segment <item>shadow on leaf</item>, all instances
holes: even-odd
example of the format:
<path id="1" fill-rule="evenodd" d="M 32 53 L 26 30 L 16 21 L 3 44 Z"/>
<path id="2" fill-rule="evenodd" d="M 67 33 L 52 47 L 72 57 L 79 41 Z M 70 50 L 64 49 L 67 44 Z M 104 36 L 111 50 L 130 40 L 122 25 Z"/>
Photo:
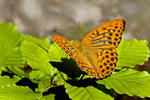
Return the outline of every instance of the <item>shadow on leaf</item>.
<path id="1" fill-rule="evenodd" d="M 68 95 L 65 93 L 65 89 L 64 86 L 56 86 L 58 87 L 53 87 L 48 90 L 48 92 L 46 92 L 42 93 L 44 97 L 45 96 L 51 94 L 55 94 L 55 100 L 62 100 L 62 99 L 66 100 L 70 100 Z"/>
<path id="2" fill-rule="evenodd" d="M 107 89 L 104 85 L 100 84 L 97 84 L 96 81 L 98 79 L 92 78 L 93 79 L 89 78 L 87 78 L 83 80 L 74 80 L 70 79 L 72 80 L 67 80 L 67 84 L 68 83 L 73 86 L 81 87 L 85 87 L 92 86 L 98 89 L 99 90 L 103 91 L 103 92 L 112 96 L 112 95 L 111 91 Z"/>
<path id="3" fill-rule="evenodd" d="M 64 58 L 60 60 L 62 60 L 62 62 L 49 62 L 53 65 L 52 66 L 56 67 L 59 71 L 61 71 L 65 73 L 71 78 L 76 78 L 80 76 L 81 74 L 85 74 L 86 73 L 82 71 L 77 65 L 75 61 L 71 58 L 69 59 Z"/>

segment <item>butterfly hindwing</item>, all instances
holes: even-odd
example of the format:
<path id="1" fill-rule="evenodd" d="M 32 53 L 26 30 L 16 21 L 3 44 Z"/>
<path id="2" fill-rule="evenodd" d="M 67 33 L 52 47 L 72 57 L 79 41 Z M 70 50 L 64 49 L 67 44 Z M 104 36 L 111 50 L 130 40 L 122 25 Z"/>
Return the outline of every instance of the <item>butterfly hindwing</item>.
<path id="1" fill-rule="evenodd" d="M 117 64 L 118 58 L 118 54 L 116 53 L 116 49 L 103 49 L 105 50 L 100 50 L 96 53 L 100 55 L 98 56 L 97 60 L 98 58 L 97 65 L 98 66 L 96 66 L 98 70 L 99 76 L 99 78 L 104 78 L 106 76 L 110 75 L 114 70 Z"/>

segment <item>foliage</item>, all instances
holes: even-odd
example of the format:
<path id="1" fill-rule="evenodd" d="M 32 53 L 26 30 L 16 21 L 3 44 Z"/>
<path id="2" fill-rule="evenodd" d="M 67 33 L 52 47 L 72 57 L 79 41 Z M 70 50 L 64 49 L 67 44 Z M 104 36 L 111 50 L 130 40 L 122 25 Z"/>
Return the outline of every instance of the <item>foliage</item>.
<path id="1" fill-rule="evenodd" d="M 112 100 L 114 97 L 112 89 L 113 89 L 119 94 L 126 94 L 130 96 L 134 96 L 134 95 L 138 96 L 142 98 L 146 97 L 150 97 L 150 90 L 149 92 L 150 84 L 150 75 L 145 71 L 141 72 L 131 69 L 137 64 L 141 65 L 148 60 L 149 54 L 149 49 L 147 45 L 149 43 L 145 40 L 140 40 L 140 41 L 136 39 L 128 40 L 123 39 L 117 50 L 119 56 L 119 60 L 117 66 L 117 70 L 108 77 L 101 80 L 97 80 L 86 75 L 82 78 L 81 74 L 85 74 L 77 65 L 75 61 L 70 58 L 56 43 L 50 43 L 49 38 L 41 39 L 28 35 L 20 34 L 14 25 L 10 23 L 0 23 L 0 74 L 1 72 L 0 81 L 0 100 L 7 100 L 9 99 L 14 100 L 37 100 L 35 99 L 43 100 L 64 99 L 69 100 L 67 99 L 80 100 L 95 100 L 99 99 L 104 100 Z"/>
<path id="2" fill-rule="evenodd" d="M 142 64 L 145 62 L 143 61 L 147 61 L 149 57 L 149 48 L 147 47 L 148 41 L 144 40 L 137 41 L 139 40 L 135 39 L 134 39 L 126 41 L 127 40 L 123 39 L 122 40 L 118 48 L 117 47 L 118 52 L 117 50 L 119 56 L 119 60 L 117 64 L 117 67 L 118 69 L 122 67 L 123 66 L 133 67 L 137 64 L 143 65 Z"/>
<path id="3" fill-rule="evenodd" d="M 92 86 L 83 87 L 71 86 L 70 84 L 66 83 L 65 84 L 66 92 L 68 93 L 70 98 L 74 100 L 98 100 L 96 99 L 101 98 L 103 100 L 113 100 L 113 99 L 110 95 L 106 94 L 100 90 Z"/>
<path id="4" fill-rule="evenodd" d="M 136 96 L 145 97 L 150 97 L 150 89 L 149 91 L 150 85 L 149 83 L 150 79 L 150 75 L 145 71 L 141 72 L 131 69 L 125 69 L 127 70 L 122 70 L 113 74 L 109 77 L 106 79 L 102 80 L 98 80 L 97 83 L 99 84 L 103 84 L 109 89 L 113 88 L 113 89 L 118 92 L 116 93 L 123 94 L 127 94 L 131 96 L 138 95 Z"/>

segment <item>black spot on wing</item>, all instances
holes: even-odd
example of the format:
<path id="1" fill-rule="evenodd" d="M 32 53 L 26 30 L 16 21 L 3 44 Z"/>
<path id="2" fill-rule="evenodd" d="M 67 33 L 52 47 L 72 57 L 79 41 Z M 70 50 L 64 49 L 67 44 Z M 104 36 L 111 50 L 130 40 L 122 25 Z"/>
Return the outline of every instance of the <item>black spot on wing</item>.
<path id="1" fill-rule="evenodd" d="M 123 19 L 123 28 L 125 28 L 126 23 Z"/>
<path id="2" fill-rule="evenodd" d="M 114 45 L 116 45 L 116 42 L 113 42 Z"/>
<path id="3" fill-rule="evenodd" d="M 115 26 L 116 30 L 118 27 L 119 26 Z"/>
<path id="4" fill-rule="evenodd" d="M 111 68 L 111 71 L 115 70 L 113 69 L 115 68 Z"/>
<path id="5" fill-rule="evenodd" d="M 104 59 L 104 56 L 101 61 L 101 63 Z"/>
<path id="6" fill-rule="evenodd" d="M 115 34 L 115 36 L 120 36 L 117 34 Z"/>
<path id="7" fill-rule="evenodd" d="M 115 53 L 110 53 L 111 56 L 115 55 L 113 54 Z"/>
<path id="8" fill-rule="evenodd" d="M 111 58 L 111 61 L 114 61 L 114 58 Z"/>
<path id="9" fill-rule="evenodd" d="M 110 63 L 109 59 L 108 61 L 107 59 L 107 63 Z"/>
<path id="10" fill-rule="evenodd" d="M 109 58 L 109 55 L 105 55 L 106 58 Z"/>
<path id="11" fill-rule="evenodd" d="M 117 39 L 119 38 L 114 38 L 115 41 L 119 40 Z"/>
<path id="12" fill-rule="evenodd" d="M 114 33 L 109 33 L 110 36 L 114 35 L 112 34 Z"/>
<path id="13" fill-rule="evenodd" d="M 107 65 L 107 63 L 104 63 L 104 65 Z"/>
<path id="14" fill-rule="evenodd" d="M 115 68 L 116 67 L 116 63 L 114 63 Z"/>
<path id="15" fill-rule="evenodd" d="M 102 72 L 105 72 L 105 69 L 103 69 Z"/>
<path id="16" fill-rule="evenodd" d="M 105 68 L 108 70 L 111 68 L 108 66 Z"/>
<path id="17" fill-rule="evenodd" d="M 108 37 L 108 39 L 111 39 L 111 37 Z"/>
<path id="18" fill-rule="evenodd" d="M 100 65 L 100 69 L 101 68 L 104 66 Z"/>
<path id="19" fill-rule="evenodd" d="M 106 27 L 101 28 L 104 30 L 106 30 Z"/>
<path id="20" fill-rule="evenodd" d="M 100 36 L 100 34 L 98 30 L 96 30 L 97 37 L 98 36 Z"/>
<path id="21" fill-rule="evenodd" d="M 109 52 L 108 51 L 104 52 L 108 54 Z"/>
<path id="22" fill-rule="evenodd" d="M 111 66 L 113 66 L 113 63 L 108 64 Z"/>

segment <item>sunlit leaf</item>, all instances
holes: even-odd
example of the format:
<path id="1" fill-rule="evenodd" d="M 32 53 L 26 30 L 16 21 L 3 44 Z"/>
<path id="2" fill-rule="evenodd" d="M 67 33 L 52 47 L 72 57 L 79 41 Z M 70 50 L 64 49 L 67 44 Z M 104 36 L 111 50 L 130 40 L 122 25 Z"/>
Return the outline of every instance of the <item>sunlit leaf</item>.
<path id="1" fill-rule="evenodd" d="M 97 99 L 102 100 L 113 100 L 113 99 L 110 95 L 106 94 L 100 90 L 92 86 L 84 87 L 71 86 L 71 85 L 67 83 L 65 84 L 66 92 L 72 100 L 99 100 Z"/>
<path id="2" fill-rule="evenodd" d="M 107 79 L 99 80 L 97 82 L 98 84 L 102 84 L 106 86 L 109 89 L 114 89 L 117 93 L 122 94 L 129 94 L 127 95 L 132 96 L 136 95 L 142 97 L 150 97 L 150 75 L 145 71 L 141 72 L 131 69 L 127 69 L 129 70 L 122 70 L 119 72 L 117 72 L 111 75 L 112 76 L 105 78 Z"/>
<path id="3" fill-rule="evenodd" d="M 148 43 L 148 41 L 144 40 L 139 40 L 135 39 L 129 40 L 122 39 L 122 40 L 118 48 L 117 47 L 117 52 L 119 56 L 118 60 L 119 58 L 119 60 L 117 64 L 117 68 L 120 68 L 124 66 L 133 67 L 137 64 L 141 64 L 140 65 L 144 64 L 144 62 L 148 60 L 149 56 L 149 49 L 147 45 Z"/>

